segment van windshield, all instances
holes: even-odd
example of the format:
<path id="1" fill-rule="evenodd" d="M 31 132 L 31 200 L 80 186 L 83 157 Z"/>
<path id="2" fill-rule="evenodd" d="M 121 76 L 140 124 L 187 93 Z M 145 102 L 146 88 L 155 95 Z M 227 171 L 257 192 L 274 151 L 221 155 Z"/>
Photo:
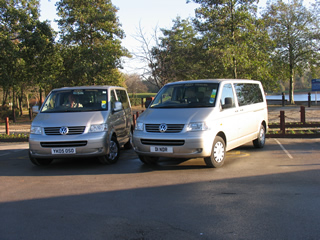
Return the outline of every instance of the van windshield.
<path id="1" fill-rule="evenodd" d="M 218 83 L 188 83 L 184 84 L 179 84 L 167 85 L 162 88 L 155 98 L 150 108 L 187 108 L 210 107 L 214 107 L 215 105 L 216 96 L 218 88 Z"/>
<path id="2" fill-rule="evenodd" d="M 76 112 L 93 111 L 97 111 L 108 110 L 108 101 L 107 90 L 95 89 L 78 89 L 74 90 L 62 90 L 52 91 L 50 95 L 47 98 L 42 107 L 41 112 L 51 113 L 58 112 Z"/>

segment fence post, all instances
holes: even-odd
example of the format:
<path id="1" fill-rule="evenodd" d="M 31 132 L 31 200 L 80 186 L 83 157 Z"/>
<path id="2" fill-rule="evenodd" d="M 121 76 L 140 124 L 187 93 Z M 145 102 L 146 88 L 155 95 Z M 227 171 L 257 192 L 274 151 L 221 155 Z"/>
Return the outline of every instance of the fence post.
<path id="1" fill-rule="evenodd" d="M 305 107 L 304 106 L 300 106 L 300 120 L 303 124 L 304 123 L 306 122 L 305 115 Z"/>
<path id="2" fill-rule="evenodd" d="M 136 122 L 136 116 L 137 115 L 133 114 L 133 127 L 135 130 Z"/>
<path id="3" fill-rule="evenodd" d="M 282 134 L 285 134 L 285 111 L 280 111 L 280 129 L 282 132 Z"/>
<path id="4" fill-rule="evenodd" d="M 6 134 L 9 135 L 9 117 L 6 117 L 5 121 L 6 123 Z"/>

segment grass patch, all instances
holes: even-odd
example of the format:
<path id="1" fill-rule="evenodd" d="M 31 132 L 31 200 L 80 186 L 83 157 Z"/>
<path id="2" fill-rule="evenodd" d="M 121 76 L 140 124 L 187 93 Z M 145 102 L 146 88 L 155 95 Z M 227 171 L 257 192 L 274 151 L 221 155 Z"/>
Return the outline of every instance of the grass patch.
<path id="1" fill-rule="evenodd" d="M 27 139 L 29 136 L 29 134 L 25 133 L 15 133 L 11 134 L 8 134 L 10 135 L 4 134 L 0 134 L 0 139 Z"/>

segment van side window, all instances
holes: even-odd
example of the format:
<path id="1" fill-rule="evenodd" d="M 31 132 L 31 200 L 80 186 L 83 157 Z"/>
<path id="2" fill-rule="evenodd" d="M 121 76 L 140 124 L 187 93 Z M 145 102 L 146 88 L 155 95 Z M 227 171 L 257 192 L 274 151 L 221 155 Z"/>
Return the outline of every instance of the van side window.
<path id="1" fill-rule="evenodd" d="M 234 95 L 233 92 L 232 85 L 230 84 L 225 84 L 223 87 L 221 97 L 221 105 L 222 109 L 226 109 L 235 107 Z"/>
<path id="2" fill-rule="evenodd" d="M 126 109 L 130 107 L 129 104 L 128 98 L 126 92 L 127 91 L 117 89 L 116 91 L 118 98 L 118 99 L 122 104 L 124 109 Z"/>
<path id="3" fill-rule="evenodd" d="M 246 83 L 238 83 L 234 84 L 235 89 L 238 100 L 239 106 L 249 105 L 261 102 L 263 102 L 263 98 L 261 90 L 258 84 Z"/>

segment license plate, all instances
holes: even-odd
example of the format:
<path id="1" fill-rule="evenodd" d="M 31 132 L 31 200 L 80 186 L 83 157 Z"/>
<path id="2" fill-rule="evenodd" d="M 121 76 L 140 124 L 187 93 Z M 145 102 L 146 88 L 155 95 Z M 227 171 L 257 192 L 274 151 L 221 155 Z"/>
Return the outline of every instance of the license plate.
<path id="1" fill-rule="evenodd" d="M 50 149 L 52 150 L 52 154 L 75 154 L 76 152 L 76 148 L 52 148 L 54 149 Z"/>
<path id="2" fill-rule="evenodd" d="M 152 152 L 158 152 L 169 153 L 173 153 L 173 147 L 159 146 L 152 146 L 150 150 Z"/>

